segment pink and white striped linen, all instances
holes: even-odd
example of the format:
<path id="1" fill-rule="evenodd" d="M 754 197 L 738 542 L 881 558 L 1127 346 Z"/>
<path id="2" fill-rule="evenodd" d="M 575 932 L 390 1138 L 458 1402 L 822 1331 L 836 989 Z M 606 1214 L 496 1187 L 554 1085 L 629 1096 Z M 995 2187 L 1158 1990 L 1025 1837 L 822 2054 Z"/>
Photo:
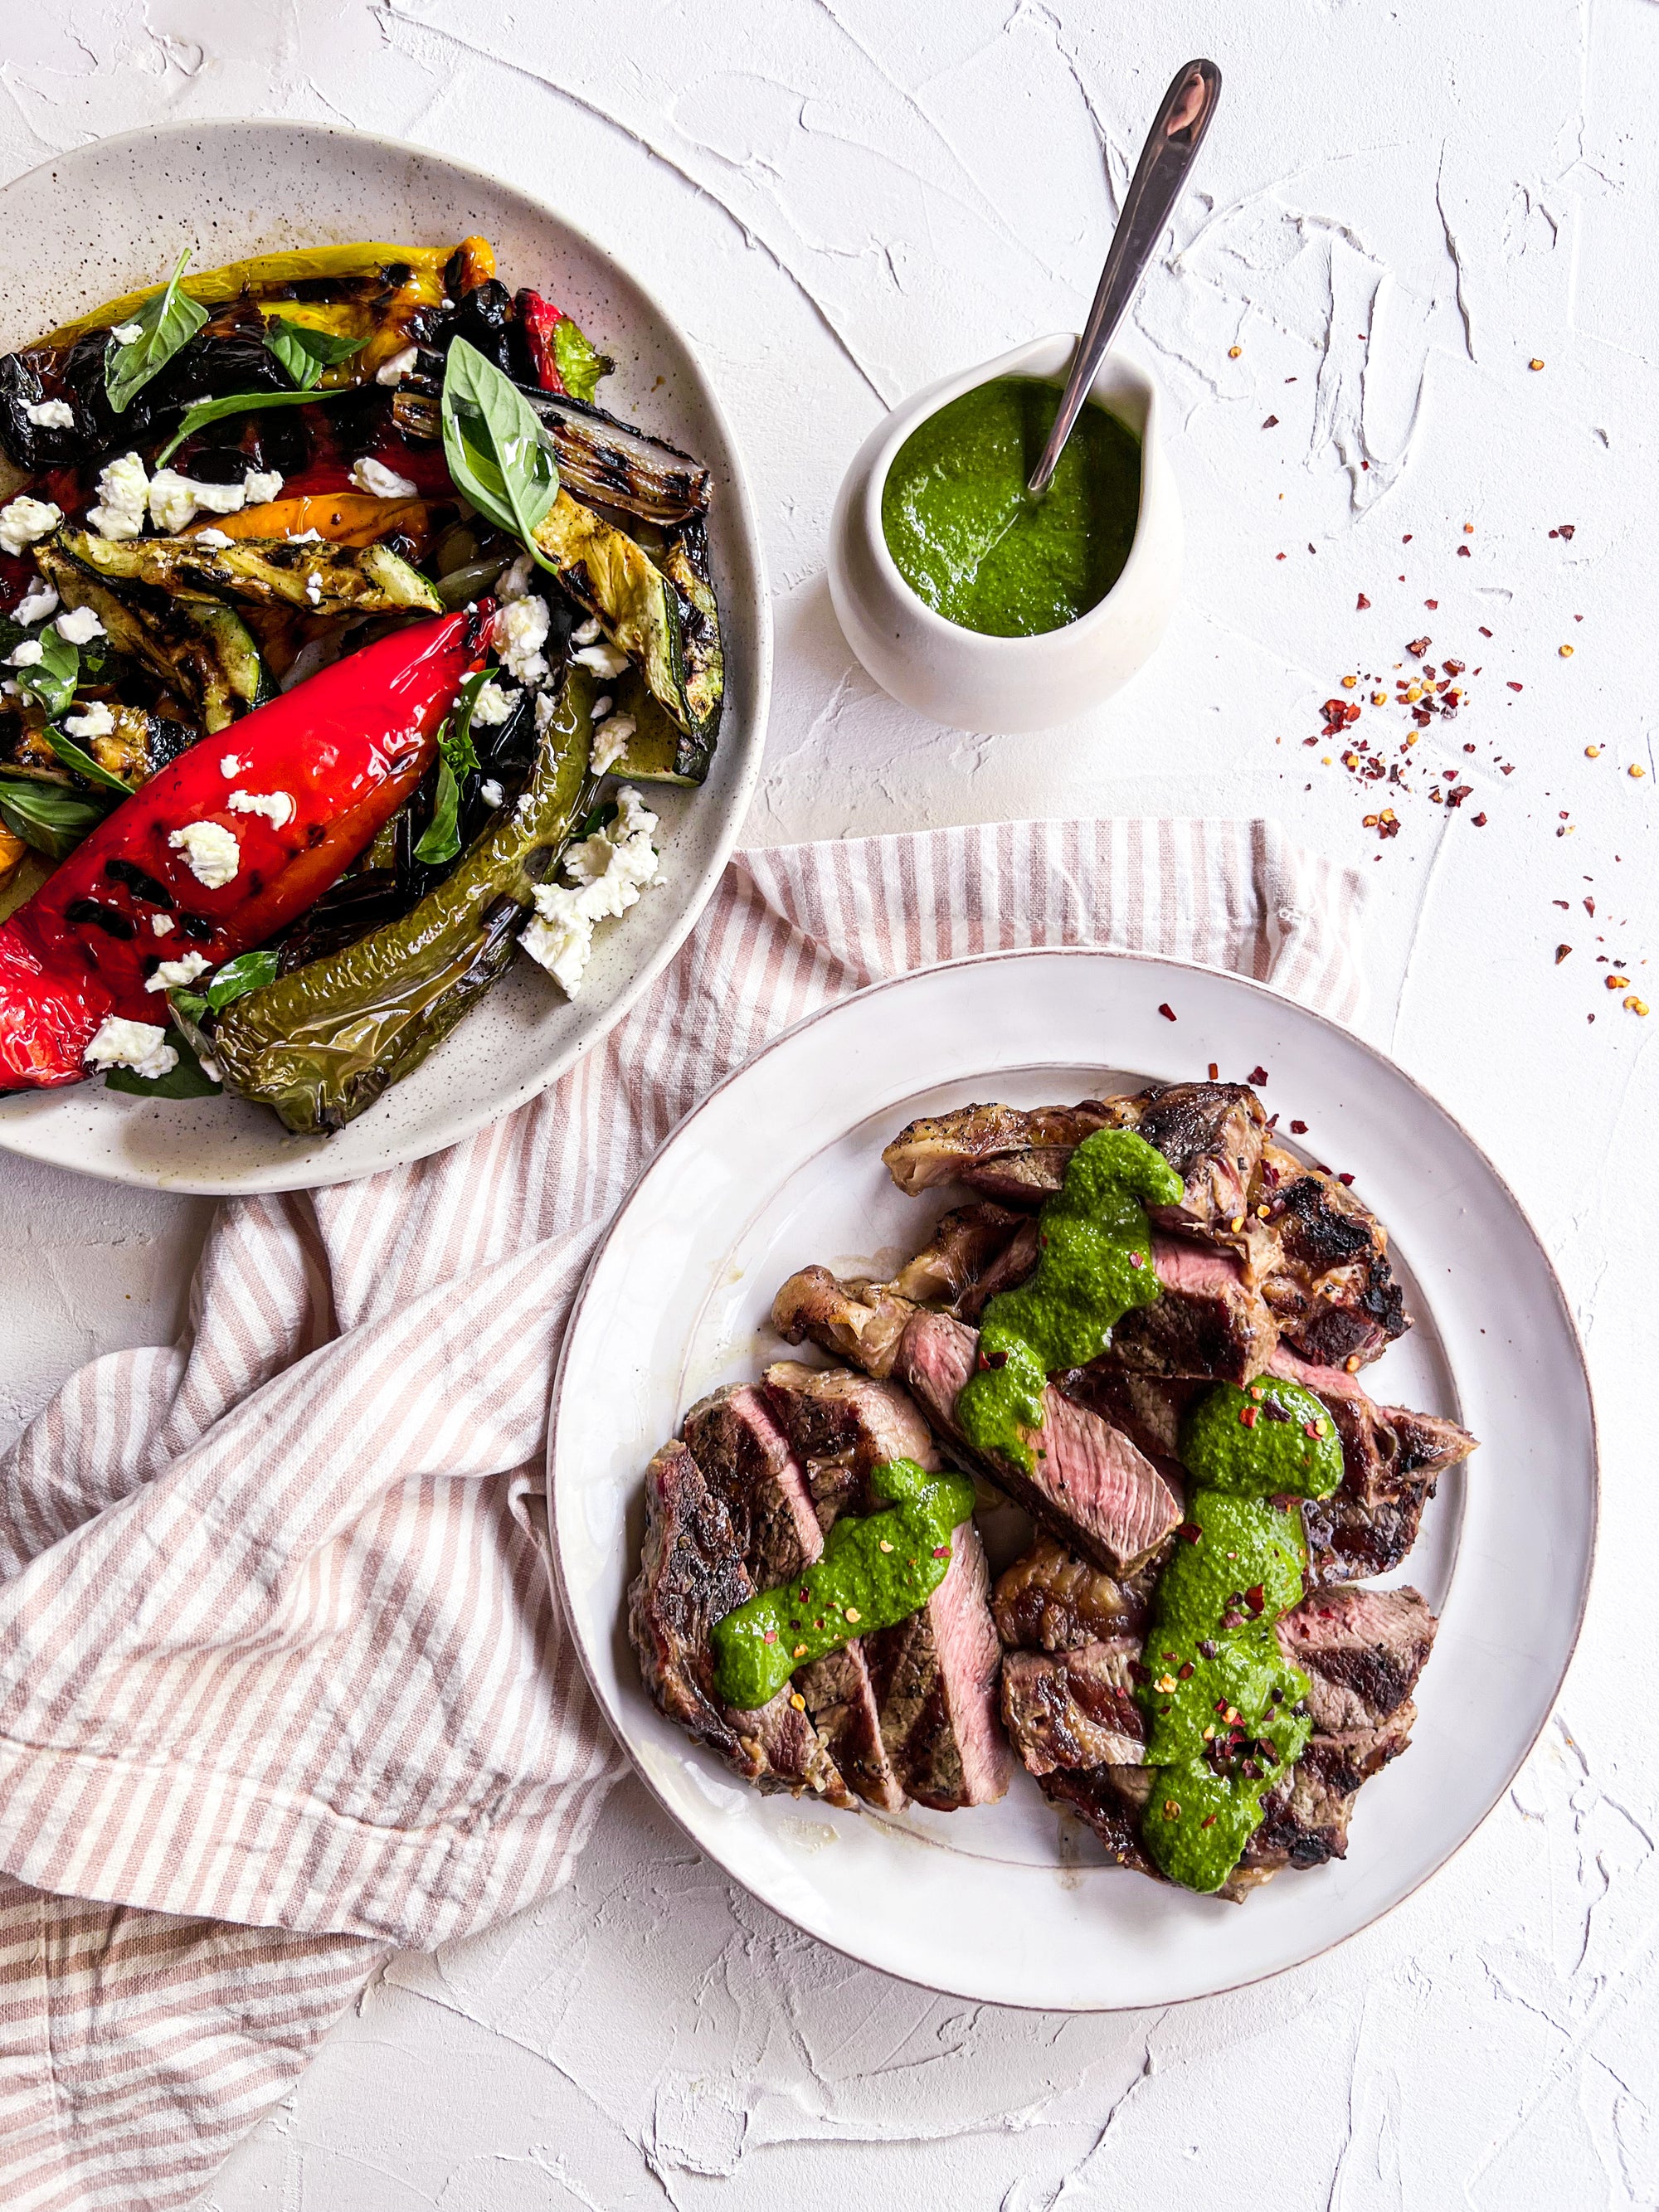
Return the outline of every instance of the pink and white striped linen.
<path id="1" fill-rule="evenodd" d="M 1170 953 L 1241 970 L 1342 1018 L 1354 1012 L 1358 875 L 1299 854 L 1273 823 L 1110 821 L 994 825 L 761 852 L 738 858 L 675 963 L 601 1046 L 541 1098 L 443 1155 L 349 1187 L 227 1204 L 212 1229 L 179 1346 L 108 1355 L 73 1377 L 0 1468 L 0 2197 L 11 2212 L 179 2206 L 274 2100 L 391 1946 L 431 1947 L 510 1914 L 564 1879 L 622 1759 L 595 1712 L 549 1585 L 541 1486 L 548 1391 L 564 1319 L 600 1230 L 659 1140 L 710 1086 L 793 1021 L 878 977 L 985 949 L 1088 942 Z"/>

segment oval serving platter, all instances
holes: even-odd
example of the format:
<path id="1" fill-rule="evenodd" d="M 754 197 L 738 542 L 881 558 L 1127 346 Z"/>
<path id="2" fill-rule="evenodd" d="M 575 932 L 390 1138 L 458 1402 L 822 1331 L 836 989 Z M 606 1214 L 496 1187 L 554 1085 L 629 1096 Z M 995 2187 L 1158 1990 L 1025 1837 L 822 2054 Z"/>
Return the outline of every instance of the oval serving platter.
<path id="1" fill-rule="evenodd" d="M 594 1259 L 565 1338 L 550 1430 L 549 1486 L 556 1571 L 590 1682 L 647 1787 L 714 1860 L 789 1921 L 870 1966 L 968 1999 L 1070 2011 L 1140 2007 L 1215 1993 L 1301 1963 L 1367 1926 L 1425 1881 L 1468 1838 L 1504 1794 L 1547 1719 L 1579 1630 L 1594 1549 L 1597 1488 L 1594 1413 L 1578 1340 L 1549 1259 L 1519 1205 L 1472 1139 L 1401 1071 L 1337 1025 L 1235 975 L 1103 951 L 997 954 L 921 971 L 842 1000 L 775 1042 L 692 1111 L 645 1170 Z M 770 1299 L 787 1274 L 815 1261 L 842 1273 L 888 1271 L 921 1244 L 950 1188 L 907 1200 L 882 1168 L 880 1149 L 913 1116 L 990 1097 L 1024 1107 L 1203 1074 L 1212 1060 L 1230 1074 L 1265 1066 L 1270 1105 L 1309 1123 L 1308 1155 L 1347 1172 L 1384 1224 L 1415 1325 L 1366 1376 L 1388 1398 L 1456 1418 L 1483 1440 L 1473 1460 L 1445 1477 L 1401 1571 L 1441 1617 L 1410 1749 L 1361 1792 L 1344 1862 L 1279 1877 L 1238 1906 L 1162 1886 L 1111 1866 L 1089 1832 L 1060 1819 L 1023 1771 L 1000 1805 L 953 1814 L 849 1812 L 750 1790 L 655 1711 L 642 1688 L 623 1620 L 643 1528 L 643 1468 L 696 1398 L 787 1352 L 769 1328 Z M 1025 1524 L 1012 1508 L 981 1517 L 994 1569 L 1019 1549 Z"/>
<path id="2" fill-rule="evenodd" d="M 533 1097 L 594 1045 L 665 966 L 696 921 L 728 857 L 760 767 L 770 678 L 770 612 L 758 526 L 733 440 L 708 381 L 672 320 L 611 257 L 546 205 L 464 163 L 385 138 L 309 122 L 215 121 L 168 126 L 94 142 L 53 158 L 0 190 L 0 351 L 100 302 L 164 276 L 186 243 L 204 267 L 258 252 L 352 239 L 447 244 L 475 232 L 490 238 L 505 279 L 546 289 L 617 363 L 601 393 L 607 408 L 697 455 L 714 480 L 709 537 L 722 617 L 727 697 L 713 769 L 698 793 L 659 789 L 664 882 L 622 921 L 601 931 L 578 1004 L 523 959 L 422 1066 L 332 1139 L 290 1136 L 266 1109 L 224 1097 L 167 1103 L 119 1095 L 94 1082 L 59 1091 L 0 1098 L 0 1149 L 100 1177 L 186 1192 L 240 1193 L 307 1188 L 352 1179 L 441 1149 Z"/>

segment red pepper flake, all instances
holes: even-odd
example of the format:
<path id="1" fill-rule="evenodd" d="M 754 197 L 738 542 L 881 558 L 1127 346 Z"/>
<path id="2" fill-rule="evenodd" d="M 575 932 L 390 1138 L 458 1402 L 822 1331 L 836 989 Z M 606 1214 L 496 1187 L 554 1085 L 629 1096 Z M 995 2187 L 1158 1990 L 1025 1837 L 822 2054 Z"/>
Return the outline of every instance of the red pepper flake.
<path id="1" fill-rule="evenodd" d="M 1183 1539 L 1190 1543 L 1195 1544 L 1200 1540 L 1201 1530 L 1199 1525 L 1193 1522 L 1188 1522 L 1180 1524 L 1177 1533 Z"/>
<path id="2" fill-rule="evenodd" d="M 1195 1671 L 1193 1662 L 1186 1662 L 1182 1664 L 1177 1671 L 1179 1679 L 1182 1680 L 1191 1680 Z"/>
<path id="3" fill-rule="evenodd" d="M 1253 1613 L 1259 1614 L 1263 1611 L 1265 1605 L 1264 1586 L 1259 1583 L 1253 1586 L 1244 1593 L 1244 1601 Z"/>
<path id="4" fill-rule="evenodd" d="M 1479 626 L 1480 634 L 1485 637 L 1490 639 L 1493 636 L 1493 633 L 1490 629 L 1484 626 Z"/>
<path id="5" fill-rule="evenodd" d="M 1558 531 L 1552 535 L 1559 534 L 1560 538 L 1570 541 L 1573 538 L 1576 530 L 1576 526 L 1569 524 L 1558 526 Z"/>
<path id="6" fill-rule="evenodd" d="M 1287 556 L 1282 550 L 1275 556 L 1276 560 L 1281 562 L 1285 561 Z"/>
<path id="7" fill-rule="evenodd" d="M 1401 544 L 1408 544 L 1412 542 L 1413 533 L 1406 533 L 1402 536 Z"/>
<path id="8" fill-rule="evenodd" d="M 1275 415 L 1270 415 L 1262 423 L 1261 428 L 1265 430 L 1278 426 L 1279 419 Z"/>
<path id="9" fill-rule="evenodd" d="M 1249 1405 L 1241 1410 L 1239 1416 L 1240 1424 L 1249 1429 L 1253 1429 L 1256 1424 L 1258 1417 L 1257 1407 L 1254 1405 Z"/>
<path id="10" fill-rule="evenodd" d="M 1131 1266 L 1135 1268 L 1139 1268 L 1145 1265 L 1143 1255 L 1138 1252 L 1132 1252 L 1129 1256 Z"/>
<path id="11" fill-rule="evenodd" d="M 1559 965 L 1571 953 L 1573 949 L 1570 944 L 1563 943 L 1557 945 L 1554 957 L 1555 964 Z"/>
<path id="12" fill-rule="evenodd" d="M 769 1628 L 763 1632 L 763 1641 L 769 1644 L 775 1644 L 778 1639 L 775 1629 Z"/>
<path id="13" fill-rule="evenodd" d="M 1406 649 L 1409 654 L 1414 658 L 1420 659 L 1425 655 L 1431 642 L 1431 639 L 1426 635 L 1419 639 L 1407 641 Z"/>
<path id="14" fill-rule="evenodd" d="M 1520 693 L 1523 688 L 1522 683 L 1517 681 L 1509 680 L 1506 687 L 1515 693 Z"/>
<path id="15" fill-rule="evenodd" d="M 1357 611 L 1366 611 L 1370 608 L 1371 603 L 1368 597 L 1361 591 L 1357 596 Z"/>
<path id="16" fill-rule="evenodd" d="M 1203 1820 L 1200 1824 L 1201 1828 L 1207 1829 L 1214 1826 L 1217 1819 L 1217 1814 L 1212 1814 Z"/>
<path id="17" fill-rule="evenodd" d="M 1159 1004 L 1157 1011 L 1164 1018 L 1174 1023 L 1177 1018 L 1172 1008 L 1166 1002 Z"/>
<path id="18" fill-rule="evenodd" d="M 1456 553 L 1459 557 L 1471 557 L 1471 549 L 1468 546 L 1460 544 L 1456 549 Z"/>
<path id="19" fill-rule="evenodd" d="M 936 1559 L 943 1559 L 948 1557 L 948 1547 L 941 1546 L 933 1547 L 932 1556 Z"/>
<path id="20" fill-rule="evenodd" d="M 1425 599 L 1424 605 L 1429 610 L 1437 610 L 1438 601 L 1434 599 Z"/>
<path id="21" fill-rule="evenodd" d="M 1266 1085 L 1269 1079 L 1267 1073 L 1265 1068 L 1258 1065 L 1251 1072 L 1248 1079 L 1252 1085 Z"/>
<path id="22" fill-rule="evenodd" d="M 1487 817 L 1483 811 L 1472 817 L 1473 826 L 1483 827 L 1487 825 Z"/>
<path id="23" fill-rule="evenodd" d="M 1336 1179 L 1346 1188 L 1352 1188 L 1355 1179 L 1352 1173 L 1344 1172 L 1339 1174 Z"/>
<path id="24" fill-rule="evenodd" d="M 1217 1080 L 1218 1076 L 1218 1064 L 1212 1061 L 1208 1066 L 1208 1079 L 1212 1081 Z"/>
<path id="25" fill-rule="evenodd" d="M 1307 1133 L 1309 1125 L 1299 1120 L 1292 1120 L 1289 1126 L 1291 1133 L 1299 1135 Z"/>

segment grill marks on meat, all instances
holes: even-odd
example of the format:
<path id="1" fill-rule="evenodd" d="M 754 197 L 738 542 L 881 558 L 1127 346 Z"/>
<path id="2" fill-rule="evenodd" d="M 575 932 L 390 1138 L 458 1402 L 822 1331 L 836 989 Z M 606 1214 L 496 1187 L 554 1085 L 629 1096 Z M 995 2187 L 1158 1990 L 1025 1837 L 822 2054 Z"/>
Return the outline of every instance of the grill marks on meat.
<path id="1" fill-rule="evenodd" d="M 1006 1569 L 997 1581 L 991 1604 L 1000 1641 L 1008 1648 L 1055 1652 L 1139 1634 L 1146 1618 L 1157 1569 L 1150 1565 L 1132 1578 L 1121 1581 L 1083 1559 L 1046 1533 L 1039 1533 L 1032 1549 Z"/>
<path id="2" fill-rule="evenodd" d="M 1277 1332 L 1273 1316 L 1261 1296 L 1246 1284 L 1243 1265 L 1233 1254 L 1154 1233 L 1151 1249 L 1162 1293 L 1155 1301 L 1124 1315 L 1113 1330 L 1111 1345 L 1102 1364 L 1149 1374 L 1246 1382 L 1261 1371 L 1276 1347 Z"/>
<path id="3" fill-rule="evenodd" d="M 1268 1800 L 1264 1820 L 1245 1852 L 1245 1865 L 1265 1874 L 1287 1864 L 1307 1869 L 1344 1856 L 1354 1801 L 1360 1785 L 1407 1747 L 1417 1711 L 1410 1697 L 1432 1646 L 1437 1622 L 1418 1591 L 1406 1588 L 1383 1591 L 1352 1586 L 1315 1591 L 1277 1625 L 1280 1649 L 1308 1675 L 1315 1735 L 1286 1784 Z"/>
<path id="4" fill-rule="evenodd" d="M 726 1706 L 713 1690 L 712 1624 L 751 1595 L 754 1586 L 737 1547 L 726 1507 L 708 1487 L 689 1447 L 676 1439 L 654 1455 L 646 1477 L 647 1528 L 640 1571 L 629 1590 L 629 1629 L 646 1687 L 660 1711 L 711 1747 L 741 1777 L 765 1790 L 813 1790 L 838 1805 L 851 1803 L 841 1776 L 805 1714 L 781 1691 L 763 1709 L 749 1713 Z"/>
<path id="5" fill-rule="evenodd" d="M 822 1553 L 823 1535 L 802 1469 L 792 1453 L 788 1438 L 769 1409 L 757 1388 L 738 1384 L 716 1391 L 690 1409 L 683 1425 L 684 1438 L 711 1491 L 726 1506 L 737 1547 L 757 1589 L 770 1589 L 790 1579 Z"/>
<path id="6" fill-rule="evenodd" d="M 1125 1437 L 1051 1387 L 1046 1394 L 1044 1426 L 1034 1441 L 1035 1462 L 1029 1473 L 999 1457 L 986 1462 L 999 1485 L 1097 1564 L 1128 1574 L 1156 1551 L 1180 1520 L 1181 1502 L 1164 1475 Z M 960 1455 L 968 1449 L 954 1424 L 957 1397 L 974 1370 L 978 1340 L 975 1333 L 945 1316 L 921 1311 L 908 1325 L 898 1351 L 899 1372 L 937 1430 L 951 1439 Z"/>
<path id="7" fill-rule="evenodd" d="M 1139 1658 L 1140 1638 L 1123 1637 L 1081 1644 L 1060 1652 L 1011 1651 L 1002 1667 L 1001 1709 L 1010 1737 L 1028 1770 L 1040 1778 L 1057 1770 L 1140 1764 L 1145 1743 L 1145 1720 L 1133 1699 L 1130 1664 Z"/>
<path id="8" fill-rule="evenodd" d="M 911 1399 L 899 1384 L 840 1369 L 816 1369 L 787 1360 L 767 1368 L 762 1382 L 766 1398 L 803 1466 L 816 1517 L 825 1532 L 842 1509 L 863 1506 L 872 1468 L 884 1461 L 908 1457 L 930 1472 L 941 1464 L 931 1432 Z"/>
<path id="9" fill-rule="evenodd" d="M 1385 1230 L 1359 1200 L 1334 1177 L 1304 1165 L 1270 1142 L 1263 1150 L 1261 1202 L 1278 1241 L 1279 1258 L 1262 1286 L 1285 1340 L 1300 1356 L 1316 1364 L 1339 1368 L 1352 1359 L 1363 1365 L 1374 1359 L 1409 1326 L 1401 1291 L 1392 1277 Z"/>
<path id="10" fill-rule="evenodd" d="M 912 1797 L 932 1808 L 948 1811 L 994 1802 L 1006 1793 L 1012 1764 L 995 1715 L 1000 1650 L 988 1602 L 988 1573 L 978 1532 L 969 1522 L 955 1529 L 946 1576 L 922 1608 L 906 1620 L 865 1638 L 864 1646 L 880 1715 L 880 1733 L 886 1753 Z"/>
<path id="11" fill-rule="evenodd" d="M 1310 1389 L 1329 1411 L 1344 1452 L 1344 1480 L 1331 1498 L 1310 1502 L 1303 1509 L 1314 1579 L 1333 1583 L 1389 1571 L 1401 1563 L 1414 1542 L 1425 1506 L 1434 1494 L 1439 1475 L 1477 1449 L 1477 1440 L 1449 1419 L 1375 1403 L 1354 1377 L 1340 1370 L 1315 1366 L 1280 1346 L 1271 1370 Z"/>

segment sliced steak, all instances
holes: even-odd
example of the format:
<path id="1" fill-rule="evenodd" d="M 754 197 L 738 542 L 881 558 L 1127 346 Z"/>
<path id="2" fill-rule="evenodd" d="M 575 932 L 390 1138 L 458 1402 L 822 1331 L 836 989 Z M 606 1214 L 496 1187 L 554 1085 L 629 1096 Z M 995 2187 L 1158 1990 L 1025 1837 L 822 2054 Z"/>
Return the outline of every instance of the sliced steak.
<path id="1" fill-rule="evenodd" d="M 1149 1565 L 1127 1582 L 1106 1573 L 1046 1534 L 1040 1532 L 1030 1551 L 1010 1565 L 998 1579 L 991 1603 L 1000 1639 L 1011 1650 L 1064 1651 L 1099 1641 L 1139 1635 L 1146 1617 L 1156 1571 Z"/>
<path id="2" fill-rule="evenodd" d="M 1142 1766 L 1103 1765 L 1091 1769 L 1074 1770 L 1057 1768 L 1038 1778 L 1045 1797 L 1084 1820 L 1116 1863 L 1160 1881 L 1164 1879 L 1146 1853 L 1141 1842 L 1141 1819 L 1154 1771 Z"/>
<path id="3" fill-rule="evenodd" d="M 989 1262 L 975 1283 L 959 1297 L 954 1310 L 959 1317 L 976 1326 L 990 1300 L 1001 1292 L 1018 1286 L 1033 1271 L 1037 1262 L 1039 1228 L 1036 1218 L 1028 1215 Z"/>
<path id="4" fill-rule="evenodd" d="M 1189 1401 L 1211 1384 L 1202 1379 L 1172 1378 L 1140 1373 L 1101 1363 L 1069 1371 L 1057 1378 L 1057 1388 L 1128 1436 L 1154 1462 L 1177 1462 L 1181 1419 Z"/>
<path id="5" fill-rule="evenodd" d="M 1352 1369 L 1374 1359 L 1411 1325 L 1388 1258 L 1386 1231 L 1362 1201 L 1334 1176 L 1307 1166 L 1269 1142 L 1263 1148 L 1259 1203 L 1267 1209 L 1264 1218 L 1278 1237 L 1279 1260 L 1262 1285 L 1283 1339 L 1305 1359 L 1325 1366 Z"/>
<path id="6" fill-rule="evenodd" d="M 714 1624 L 753 1594 L 753 1585 L 738 1552 L 726 1508 L 708 1486 L 689 1447 L 677 1439 L 655 1454 L 646 1477 L 647 1528 L 640 1571 L 629 1590 L 629 1629 L 647 1692 L 663 1713 L 715 1750 L 739 1776 L 765 1790 L 809 1788 L 839 1805 L 851 1804 L 844 1784 L 806 1715 L 783 1690 L 757 1712 L 739 1711 L 723 1705 L 714 1692 L 709 1632 Z"/>
<path id="7" fill-rule="evenodd" d="M 1345 1856 L 1348 1829 L 1357 1794 L 1363 1784 L 1407 1747 L 1416 1709 L 1408 1703 L 1383 1728 L 1316 1735 L 1285 1783 L 1266 1801 L 1263 1820 L 1246 1846 L 1242 1866 L 1261 1875 L 1286 1865 L 1305 1870 Z"/>
<path id="8" fill-rule="evenodd" d="M 1258 1098 L 1249 1086 L 1212 1082 L 1154 1086 L 1136 1096 L 1114 1097 L 1101 1102 L 1113 1126 L 1132 1128 L 1163 1155 L 1184 1182 L 1182 1199 L 1174 1206 L 1149 1208 L 1154 1221 L 1171 1230 L 1237 1237 L 1249 1210 L 1250 1193 L 1261 1154 L 1267 1118 Z"/>
<path id="9" fill-rule="evenodd" d="M 855 1641 L 798 1671 L 793 1680 L 830 1755 L 846 1780 L 864 1801 L 883 1810 L 899 1810 L 904 1801 L 904 1790 L 884 1743 L 879 1706 L 861 1640 Z"/>
<path id="10" fill-rule="evenodd" d="M 1152 1239 L 1152 1261 L 1162 1293 L 1154 1302 L 1126 1313 L 1115 1327 L 1103 1364 L 1155 1375 L 1248 1382 L 1267 1366 L 1278 1340 L 1273 1316 L 1261 1296 L 1247 1285 L 1242 1263 L 1234 1254 L 1156 1233 Z"/>
<path id="11" fill-rule="evenodd" d="M 900 1337 L 915 1309 L 908 1301 L 872 1286 L 866 1298 L 858 1287 L 841 1284 L 827 1269 L 814 1266 L 798 1272 L 785 1282 L 773 1303 L 772 1325 L 785 1341 L 794 1344 L 810 1340 L 874 1377 L 884 1378 L 891 1373 Z"/>
<path id="12" fill-rule="evenodd" d="M 940 1465 L 938 1452 L 927 1422 L 899 1382 L 873 1378 L 841 1368 L 816 1369 L 789 1360 L 775 1363 L 763 1372 L 763 1389 L 805 1473 L 806 1484 L 818 1522 L 825 1531 L 842 1509 L 863 1506 L 870 1470 L 881 1462 L 908 1457 L 930 1471 Z"/>
<path id="13" fill-rule="evenodd" d="M 1034 1441 L 1035 1465 L 1030 1473 L 998 1456 L 984 1462 L 995 1480 L 1068 1542 L 1113 1572 L 1129 1575 L 1158 1548 L 1181 1519 L 1180 1498 L 1164 1474 L 1123 1435 L 1050 1387 L 1046 1393 L 1044 1426 Z M 915 1316 L 901 1342 L 897 1369 L 933 1424 L 963 1454 L 969 1449 L 954 1424 L 956 1398 L 975 1368 L 976 1334 L 948 1317 L 923 1311 Z"/>
<path id="14" fill-rule="evenodd" d="M 1431 1649 L 1437 1623 L 1419 1593 L 1407 1586 L 1387 1590 L 1344 1585 L 1313 1592 L 1279 1622 L 1275 1634 L 1286 1659 L 1304 1671 L 1310 1680 L 1309 1710 L 1317 1732 L 1335 1734 L 1383 1725 L 1407 1706 Z"/>
<path id="15" fill-rule="evenodd" d="M 1140 1764 L 1144 1754 L 1145 1721 L 1133 1698 L 1130 1665 L 1139 1659 L 1141 1645 L 1139 1638 L 1122 1637 L 1085 1644 L 1057 1654 L 1011 1650 L 1003 1660 L 1000 1707 L 1010 1739 L 1030 1772 L 1040 1777 L 1056 1770 Z"/>
<path id="16" fill-rule="evenodd" d="M 970 1292 L 1020 1230 L 1030 1231 L 1030 1216 L 988 1201 L 951 1210 L 936 1223 L 930 1243 L 900 1270 L 888 1288 L 896 1295 L 916 1303 L 956 1311 L 963 1295 Z"/>
<path id="17" fill-rule="evenodd" d="M 803 1470 L 792 1453 L 789 1441 L 756 1386 L 744 1384 L 719 1389 L 691 1408 L 683 1425 L 683 1436 L 711 1491 L 726 1506 L 737 1546 L 757 1589 L 768 1589 L 789 1580 L 821 1554 L 823 1540 Z"/>
<path id="18" fill-rule="evenodd" d="M 946 1811 L 997 1801 L 1006 1792 L 1012 1764 L 997 1719 L 996 1701 L 1000 1653 L 988 1602 L 988 1573 L 978 1531 L 968 1522 L 953 1532 L 951 1564 L 941 1583 L 919 1613 L 863 1640 L 879 1711 L 882 1740 L 892 1765 L 911 1796 L 933 1808 Z"/>

